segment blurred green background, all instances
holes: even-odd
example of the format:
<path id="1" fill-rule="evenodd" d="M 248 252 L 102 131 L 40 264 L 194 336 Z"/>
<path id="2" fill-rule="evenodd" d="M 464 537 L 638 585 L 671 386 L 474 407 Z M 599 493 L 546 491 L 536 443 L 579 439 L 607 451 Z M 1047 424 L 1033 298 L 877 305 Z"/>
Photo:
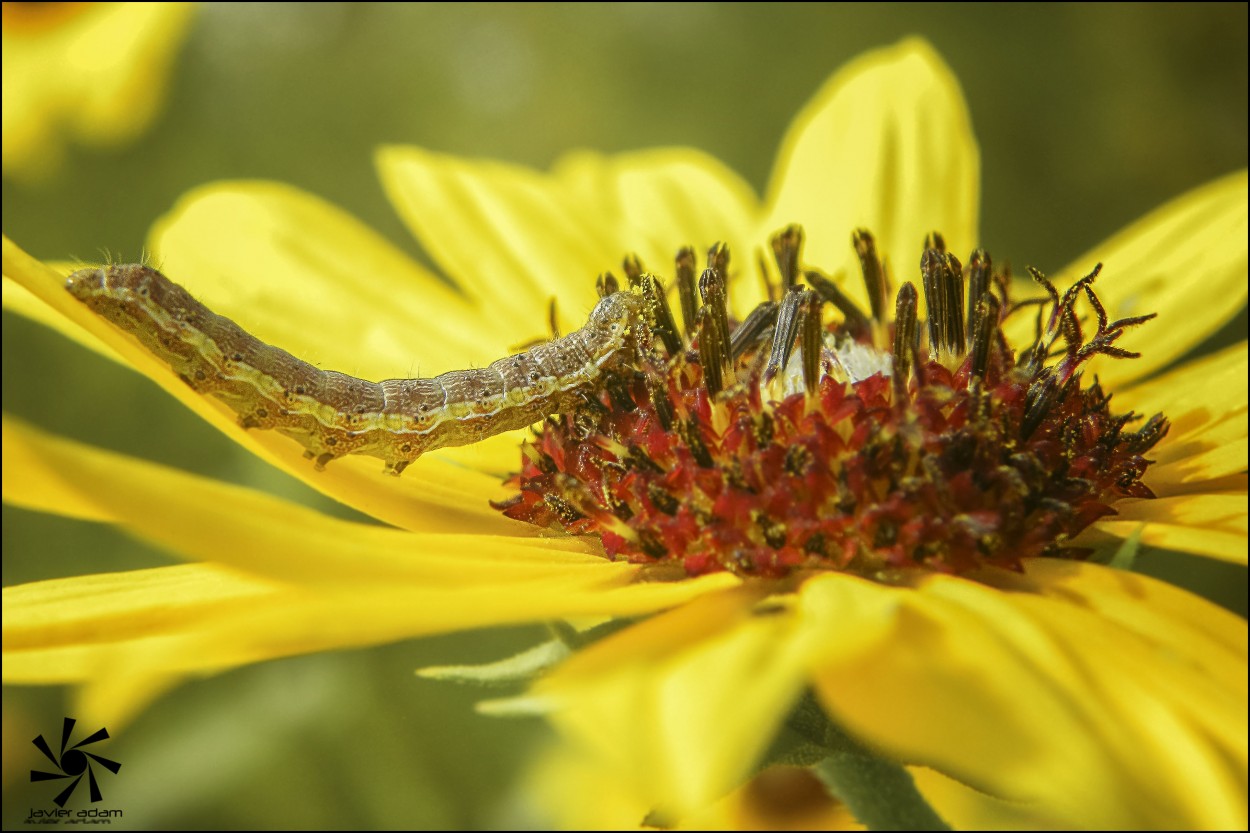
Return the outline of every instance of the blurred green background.
<path id="1" fill-rule="evenodd" d="M 720 157 L 762 191 L 787 122 L 835 68 L 862 51 L 917 33 L 931 40 L 962 82 L 981 147 L 983 170 L 982 242 L 997 256 L 1053 270 L 1171 197 L 1247 164 L 1247 5 L 684 5 L 680 4 L 420 6 L 328 3 L 311 5 L 215 4 L 199 9 L 175 68 L 167 106 L 148 134 L 121 150 L 71 148 L 66 165 L 49 182 L 3 182 L 4 231 L 28 252 L 45 259 L 138 259 L 149 224 L 189 188 L 217 179 L 260 178 L 290 182 L 337 203 L 419 258 L 421 254 L 385 200 L 372 168 L 372 150 L 381 143 L 404 143 L 545 167 L 571 148 L 608 151 L 690 144 Z M 515 779 L 545 728 L 474 716 L 474 693 L 413 678 L 414 667 L 500 658 L 543 638 L 539 628 L 431 639 L 368 651 L 300 658 L 247 668 L 181 687 L 111 741 L 109 752 L 129 768 L 107 791 L 108 804 L 126 808 L 126 827 L 502 827 L 543 822 L 524 814 Z M 258 464 L 143 380 L 22 319 L 4 316 L 4 409 L 50 431 L 340 510 L 288 478 Z M 167 563 L 170 559 L 105 528 L 4 508 L 4 584 Z M 61 690 L 4 689 L 4 826 L 16 826 L 29 810 L 30 737 L 56 730 L 68 702 Z M 1159 552 L 1149 560 L 1154 571 L 1245 605 L 1246 571 Z M 1245 311 L 1205 347 L 1246 337 Z"/>

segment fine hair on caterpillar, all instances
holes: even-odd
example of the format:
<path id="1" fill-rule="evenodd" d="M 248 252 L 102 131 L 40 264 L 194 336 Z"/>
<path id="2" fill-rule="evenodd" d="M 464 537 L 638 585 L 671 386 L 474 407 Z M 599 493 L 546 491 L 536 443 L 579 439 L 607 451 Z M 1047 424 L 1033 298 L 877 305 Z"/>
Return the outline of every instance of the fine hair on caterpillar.
<path id="1" fill-rule="evenodd" d="M 605 387 L 613 376 L 628 371 L 649 338 L 643 296 L 627 290 L 604 294 L 581 329 L 480 368 L 448 372 L 432 378 L 394 379 L 371 382 L 335 371 L 319 369 L 275 346 L 264 343 L 227 318 L 211 311 L 184 289 L 148 265 L 128 264 L 78 270 L 68 277 L 66 289 L 90 309 L 131 335 L 197 392 L 217 398 L 237 413 L 243 428 L 273 429 L 300 442 L 318 468 L 346 454 L 363 454 L 384 460 L 386 471 L 398 474 L 425 452 L 443 447 L 466 445 L 503 432 L 528 426 L 551 414 L 572 410 Z"/>

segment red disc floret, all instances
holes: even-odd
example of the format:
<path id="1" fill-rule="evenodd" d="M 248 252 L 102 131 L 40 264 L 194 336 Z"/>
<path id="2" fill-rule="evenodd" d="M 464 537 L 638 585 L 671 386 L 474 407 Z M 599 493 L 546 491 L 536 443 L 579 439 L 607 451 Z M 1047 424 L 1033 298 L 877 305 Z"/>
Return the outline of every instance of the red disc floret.
<path id="1" fill-rule="evenodd" d="M 1167 421 L 1157 415 L 1136 431 L 1124 430 L 1136 415 L 1115 415 L 1097 381 L 1084 387 L 1076 365 L 1095 352 L 1079 343 L 1079 327 L 1066 325 L 1067 355 L 1061 380 L 1026 350 L 1018 361 L 1003 337 L 997 310 L 1007 308 L 1006 298 L 983 305 L 981 347 L 962 356 L 893 362 L 905 382 L 883 371 L 856 381 L 822 371 L 814 389 L 771 398 L 759 357 L 746 352 L 733 362 L 734 384 L 709 392 L 696 337 L 677 355 L 642 361 L 627 378 L 574 412 L 550 417 L 525 452 L 522 470 L 509 481 L 520 493 L 499 507 L 511 518 L 576 534 L 598 534 L 608 555 L 638 563 L 679 566 L 688 576 L 726 570 L 740 575 L 777 578 L 798 570 L 831 569 L 878 577 L 913 567 L 958 574 L 990 565 L 1019 570 L 1021 559 L 1036 556 L 1085 557 L 1067 542 L 1124 498 L 1153 496 L 1141 479 L 1149 463 L 1143 455 L 1166 433 Z M 832 368 L 844 329 L 829 325 L 821 345 L 821 368 Z M 1100 317 L 1098 339 L 1109 345 L 1116 333 L 1093 298 Z M 1032 352 L 1044 357 L 1053 344 L 1040 337 Z M 867 344 L 872 335 L 861 326 L 855 337 Z M 1069 304 L 1061 313 L 1076 322 Z"/>

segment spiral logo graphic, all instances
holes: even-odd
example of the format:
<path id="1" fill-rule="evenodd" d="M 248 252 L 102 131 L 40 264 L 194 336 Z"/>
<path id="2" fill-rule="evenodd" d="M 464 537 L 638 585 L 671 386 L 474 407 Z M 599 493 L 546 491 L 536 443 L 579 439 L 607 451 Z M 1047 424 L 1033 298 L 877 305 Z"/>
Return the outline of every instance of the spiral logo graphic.
<path id="1" fill-rule="evenodd" d="M 74 779 L 53 800 L 60 808 L 64 807 L 85 774 L 88 779 L 91 803 L 103 800 L 95 774 L 93 762 L 115 774 L 121 769 L 121 763 L 81 750 L 86 746 L 110 738 L 107 730 L 103 727 L 85 739 L 71 746 L 69 743 L 76 720 L 67 716 L 64 720 L 59 755 L 54 753 L 42 734 L 32 742 L 57 768 L 58 772 L 31 771 L 31 782 L 70 778 Z"/>

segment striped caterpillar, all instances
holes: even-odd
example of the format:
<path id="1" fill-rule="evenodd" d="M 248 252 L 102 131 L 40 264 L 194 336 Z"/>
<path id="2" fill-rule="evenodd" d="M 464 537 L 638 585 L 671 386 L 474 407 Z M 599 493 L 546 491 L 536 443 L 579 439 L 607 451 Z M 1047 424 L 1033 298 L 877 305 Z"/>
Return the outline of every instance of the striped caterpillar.
<path id="1" fill-rule="evenodd" d="M 139 263 L 78 270 L 67 279 L 67 290 L 98 314 L 134 336 L 195 391 L 216 397 L 237 413 L 243 428 L 273 429 L 300 442 L 318 469 L 345 454 L 364 454 L 382 459 L 388 472 L 398 475 L 424 452 L 446 446 L 464 445 L 533 423 L 550 414 L 572 409 L 602 388 L 610 375 L 625 368 L 638 351 L 640 328 L 645 329 L 642 297 L 629 292 L 615 292 L 602 297 L 582 329 L 478 369 L 448 372 L 432 378 L 394 379 L 372 382 L 334 371 L 322 370 L 252 336 L 229 319 L 213 312 L 159 272 Z"/>

